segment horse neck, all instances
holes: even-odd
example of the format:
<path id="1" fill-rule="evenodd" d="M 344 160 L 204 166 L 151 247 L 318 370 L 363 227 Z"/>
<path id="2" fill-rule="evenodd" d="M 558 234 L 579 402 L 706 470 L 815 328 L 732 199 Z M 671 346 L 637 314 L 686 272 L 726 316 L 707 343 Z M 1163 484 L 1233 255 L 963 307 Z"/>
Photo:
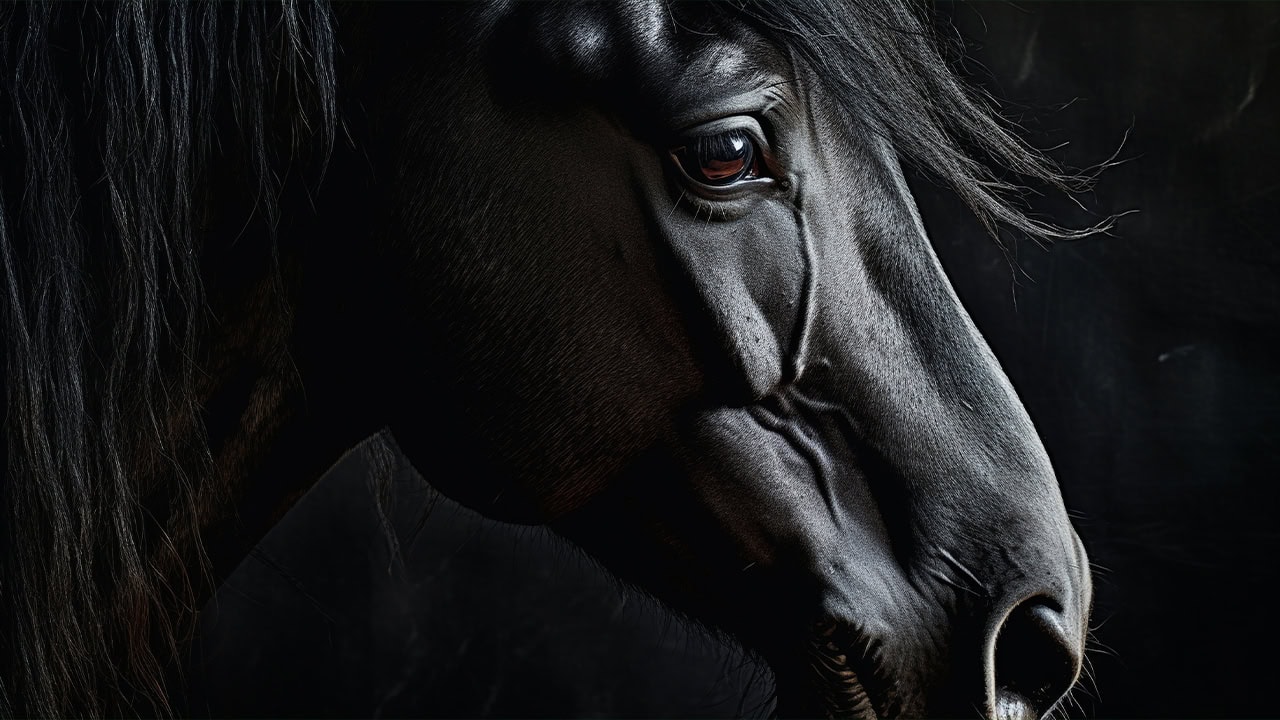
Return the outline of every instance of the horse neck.
<path id="1" fill-rule="evenodd" d="M 214 311 L 223 319 L 210 334 L 204 380 L 197 391 L 206 421 L 210 462 L 203 468 L 199 482 L 198 525 L 214 583 L 226 576 L 281 517 L 340 456 L 378 428 L 359 420 L 365 415 L 337 398 L 323 378 L 310 377 L 298 363 L 296 343 L 295 267 L 286 261 L 279 275 L 271 273 L 255 281 L 247 291 L 235 294 Z"/>
<path id="2" fill-rule="evenodd" d="M 340 151 L 331 158 L 331 172 L 323 183 L 303 173 L 281 187 L 276 223 L 258 222 L 245 229 L 244 195 L 234 173 L 225 171 L 210 182 L 216 193 L 209 201 L 210 228 L 202 270 L 213 321 L 208 327 L 200 385 L 195 391 L 205 419 L 210 463 L 203 473 L 200 527 L 215 579 L 226 576 L 303 493 L 345 452 L 380 429 L 369 406 L 362 334 L 369 323 L 345 296 L 367 276 L 363 264 L 338 254 L 317 238 L 356 236 L 363 216 L 352 209 L 361 183 L 360 165 Z"/>

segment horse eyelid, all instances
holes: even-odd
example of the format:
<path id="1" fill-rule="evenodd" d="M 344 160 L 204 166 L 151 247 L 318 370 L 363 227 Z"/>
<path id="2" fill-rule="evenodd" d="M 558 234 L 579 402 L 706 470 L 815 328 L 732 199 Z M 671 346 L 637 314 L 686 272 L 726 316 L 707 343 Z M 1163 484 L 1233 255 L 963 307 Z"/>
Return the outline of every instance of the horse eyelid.
<path id="1" fill-rule="evenodd" d="M 770 138 L 773 134 L 767 118 L 753 114 L 740 114 L 694 125 L 681 130 L 668 142 L 669 149 L 677 149 L 701 137 L 709 137 L 735 131 L 745 133 L 764 151 L 771 153 Z"/>

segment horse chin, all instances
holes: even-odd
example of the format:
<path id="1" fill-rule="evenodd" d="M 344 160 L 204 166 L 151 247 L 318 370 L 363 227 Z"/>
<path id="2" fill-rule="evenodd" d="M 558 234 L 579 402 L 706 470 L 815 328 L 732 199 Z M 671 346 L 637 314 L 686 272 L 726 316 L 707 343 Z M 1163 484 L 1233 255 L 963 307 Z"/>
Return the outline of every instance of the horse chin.
<path id="1" fill-rule="evenodd" d="M 898 715 L 885 693 L 886 685 L 880 681 L 882 674 L 875 665 L 877 653 L 871 643 L 846 624 L 830 621 L 817 626 L 798 657 L 790 656 L 773 663 L 778 682 L 778 717 L 795 717 L 853 718 L 867 720 Z"/>
<path id="2" fill-rule="evenodd" d="M 873 702 L 863 678 L 872 676 L 873 672 L 868 668 L 855 669 L 852 659 L 857 651 L 852 643 L 842 642 L 835 632 L 836 626 L 831 624 L 826 634 L 818 633 L 811 642 L 809 667 L 815 678 L 816 690 L 826 716 L 836 718 L 856 718 L 873 720 L 878 717 Z"/>

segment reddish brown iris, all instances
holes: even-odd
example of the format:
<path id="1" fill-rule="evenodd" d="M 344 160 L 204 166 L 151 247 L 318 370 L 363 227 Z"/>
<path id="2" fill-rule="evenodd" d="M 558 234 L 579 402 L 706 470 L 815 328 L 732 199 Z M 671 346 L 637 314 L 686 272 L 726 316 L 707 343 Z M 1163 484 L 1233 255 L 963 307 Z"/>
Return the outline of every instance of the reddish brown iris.
<path id="1" fill-rule="evenodd" d="M 683 170 L 691 179 L 710 186 L 723 187 L 758 176 L 758 161 L 755 143 L 747 133 L 739 130 L 731 130 L 716 134 L 694 138 L 689 144 L 674 151 L 674 155 Z"/>

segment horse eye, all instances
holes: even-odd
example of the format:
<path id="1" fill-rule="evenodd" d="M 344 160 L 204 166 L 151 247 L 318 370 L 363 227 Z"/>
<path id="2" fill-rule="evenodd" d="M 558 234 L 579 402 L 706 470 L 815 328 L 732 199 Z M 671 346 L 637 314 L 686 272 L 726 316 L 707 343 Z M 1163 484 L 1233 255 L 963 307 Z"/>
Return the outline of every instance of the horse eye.
<path id="1" fill-rule="evenodd" d="M 672 151 L 673 157 L 687 176 L 694 181 L 713 187 L 727 187 L 742 181 L 759 177 L 759 151 L 751 135 L 741 130 L 730 130 L 714 134 L 695 137 L 687 144 Z"/>

